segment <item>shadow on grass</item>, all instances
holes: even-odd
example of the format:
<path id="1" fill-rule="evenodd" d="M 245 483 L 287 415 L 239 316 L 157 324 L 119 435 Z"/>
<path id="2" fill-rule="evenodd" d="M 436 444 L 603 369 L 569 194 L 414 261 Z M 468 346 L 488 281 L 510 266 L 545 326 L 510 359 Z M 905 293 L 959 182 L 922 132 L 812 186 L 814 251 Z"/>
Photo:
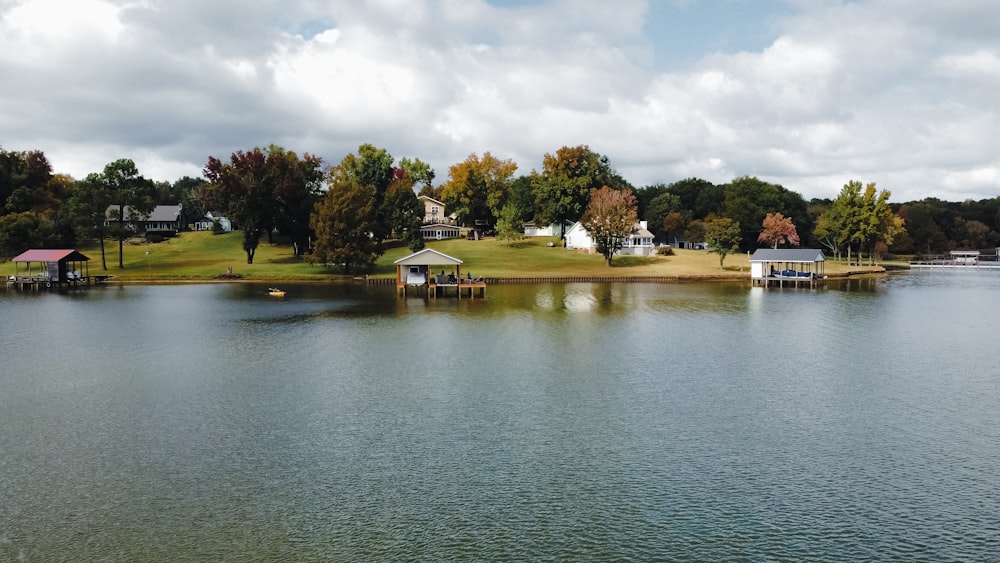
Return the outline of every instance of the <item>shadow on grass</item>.
<path id="1" fill-rule="evenodd" d="M 655 257 L 649 256 L 615 256 L 611 263 L 612 267 L 635 267 L 648 266 L 657 263 L 658 259 Z"/>
<path id="2" fill-rule="evenodd" d="M 276 258 L 270 258 L 266 260 L 267 263 L 276 264 L 297 264 L 305 262 L 301 257 L 289 256 L 284 257 Z"/>

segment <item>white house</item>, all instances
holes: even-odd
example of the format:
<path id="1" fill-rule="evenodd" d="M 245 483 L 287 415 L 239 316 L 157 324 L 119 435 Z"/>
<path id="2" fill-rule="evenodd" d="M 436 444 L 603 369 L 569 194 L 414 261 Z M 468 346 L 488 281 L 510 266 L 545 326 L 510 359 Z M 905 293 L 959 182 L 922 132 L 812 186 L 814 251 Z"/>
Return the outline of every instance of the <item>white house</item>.
<path id="1" fill-rule="evenodd" d="M 524 234 L 527 237 L 545 236 L 546 237 L 562 237 L 562 226 L 558 223 L 552 223 L 548 225 L 538 225 L 536 226 L 534 222 L 530 221 L 525 223 Z M 572 225 L 572 223 L 566 220 L 565 225 L 567 232 Z"/>
<path id="2" fill-rule="evenodd" d="M 446 205 L 443 203 L 427 196 L 418 196 L 418 199 L 424 204 L 425 212 L 423 220 L 424 224 L 439 224 L 451 222 L 445 214 Z"/>
<path id="3" fill-rule="evenodd" d="M 654 253 L 653 234 L 648 230 L 646 221 L 641 221 L 634 226 L 632 233 L 623 241 L 623 247 L 615 254 L 624 255 L 650 255 Z M 580 222 L 576 222 L 566 233 L 566 249 L 582 249 L 591 252 L 596 251 L 596 245 L 590 235 Z"/>
<path id="4" fill-rule="evenodd" d="M 452 224 L 435 223 L 433 224 L 426 224 L 421 227 L 421 234 L 424 239 L 432 239 L 439 240 L 447 238 L 456 238 L 461 235 L 459 227 Z"/>
<path id="5" fill-rule="evenodd" d="M 215 214 L 211 212 L 206 212 L 205 216 L 199 219 L 193 223 L 193 229 L 196 231 L 200 231 L 211 230 L 213 222 L 218 221 L 224 233 L 232 231 L 232 225 L 230 220 L 223 216 Z"/>

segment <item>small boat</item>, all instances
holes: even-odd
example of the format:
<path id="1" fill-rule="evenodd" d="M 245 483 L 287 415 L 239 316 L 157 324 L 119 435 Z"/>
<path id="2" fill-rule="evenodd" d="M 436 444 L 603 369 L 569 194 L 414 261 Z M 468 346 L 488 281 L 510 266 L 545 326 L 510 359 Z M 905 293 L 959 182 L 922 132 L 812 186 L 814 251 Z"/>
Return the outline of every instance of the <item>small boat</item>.
<path id="1" fill-rule="evenodd" d="M 285 291 L 277 288 L 268 288 L 268 295 L 272 297 L 276 297 L 283 298 L 285 295 Z"/>

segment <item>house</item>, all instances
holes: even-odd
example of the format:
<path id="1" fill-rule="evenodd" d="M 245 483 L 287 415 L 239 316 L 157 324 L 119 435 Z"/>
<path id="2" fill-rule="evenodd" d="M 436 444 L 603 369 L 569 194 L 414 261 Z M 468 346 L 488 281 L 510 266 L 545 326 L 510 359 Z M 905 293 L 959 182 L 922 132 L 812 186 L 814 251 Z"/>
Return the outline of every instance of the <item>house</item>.
<path id="1" fill-rule="evenodd" d="M 441 240 L 447 238 L 457 238 L 461 236 L 460 230 L 458 226 L 452 224 L 436 223 L 431 224 L 426 224 L 421 227 L 421 236 L 425 239 L 430 239 Z"/>
<path id="2" fill-rule="evenodd" d="M 752 284 L 765 286 L 776 285 L 782 287 L 787 284 L 792 285 L 806 284 L 811 286 L 819 280 L 825 279 L 825 257 L 822 250 L 805 248 L 801 249 L 778 249 L 767 248 L 756 250 L 749 258 Z"/>
<path id="3" fill-rule="evenodd" d="M 559 223 L 552 223 L 548 225 L 536 225 L 531 221 L 525 222 L 524 235 L 527 237 L 534 237 L 538 236 L 551 237 L 562 237 L 564 230 L 568 231 L 572 227 L 573 223 L 565 220 L 563 226 Z"/>
<path id="4" fill-rule="evenodd" d="M 418 196 L 418 199 L 424 204 L 425 214 L 423 220 L 424 224 L 444 224 L 453 223 L 453 220 L 445 215 L 445 211 L 446 207 L 444 203 L 427 196 Z"/>
<path id="5" fill-rule="evenodd" d="M 124 223 L 139 232 L 149 232 L 153 231 L 177 233 L 186 227 L 181 205 L 157 205 L 147 217 L 135 216 L 129 206 L 124 207 Z M 105 227 L 118 222 L 118 205 L 112 205 L 107 209 L 106 214 Z"/>
<path id="6" fill-rule="evenodd" d="M 705 250 L 707 249 L 707 244 L 703 242 L 688 241 L 687 239 L 680 237 L 674 236 L 669 238 L 667 244 L 673 248 L 682 249 Z"/>
<path id="7" fill-rule="evenodd" d="M 182 209 L 180 205 L 157 205 L 146 220 L 141 230 L 146 232 L 153 231 L 171 231 L 175 234 L 186 227 L 183 217 Z"/>
<path id="8" fill-rule="evenodd" d="M 654 253 L 653 234 L 648 230 L 646 221 L 640 221 L 634 227 L 632 231 L 625 239 L 621 249 L 615 254 L 622 255 L 650 255 Z M 596 249 L 596 245 L 590 235 L 580 222 L 576 222 L 566 233 L 565 243 L 567 249 L 581 249 L 593 253 Z"/>
<path id="9" fill-rule="evenodd" d="M 193 222 L 193 230 L 200 231 L 211 230 L 214 222 L 218 221 L 224 233 L 232 231 L 232 224 L 229 219 L 216 212 L 207 212 L 204 216 Z"/>

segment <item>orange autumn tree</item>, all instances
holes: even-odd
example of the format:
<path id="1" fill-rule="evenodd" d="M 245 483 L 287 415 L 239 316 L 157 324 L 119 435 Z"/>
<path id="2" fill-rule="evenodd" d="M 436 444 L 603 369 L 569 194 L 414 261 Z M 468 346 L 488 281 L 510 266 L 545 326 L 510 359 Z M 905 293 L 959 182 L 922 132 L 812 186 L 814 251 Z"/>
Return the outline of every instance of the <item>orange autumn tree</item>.
<path id="1" fill-rule="evenodd" d="M 791 218 L 786 218 L 780 213 L 768 213 L 762 222 L 763 230 L 758 237 L 758 242 L 763 242 L 768 244 L 773 248 L 777 248 L 779 244 L 786 244 L 790 246 L 799 246 L 800 242 L 796 227 L 793 223 Z"/>
<path id="2" fill-rule="evenodd" d="M 598 251 L 605 257 L 606 263 L 610 268 L 613 255 L 622 248 L 624 241 L 631 233 L 637 221 L 637 201 L 631 189 L 617 190 L 604 186 L 593 193 L 580 221 L 595 243 Z"/>

